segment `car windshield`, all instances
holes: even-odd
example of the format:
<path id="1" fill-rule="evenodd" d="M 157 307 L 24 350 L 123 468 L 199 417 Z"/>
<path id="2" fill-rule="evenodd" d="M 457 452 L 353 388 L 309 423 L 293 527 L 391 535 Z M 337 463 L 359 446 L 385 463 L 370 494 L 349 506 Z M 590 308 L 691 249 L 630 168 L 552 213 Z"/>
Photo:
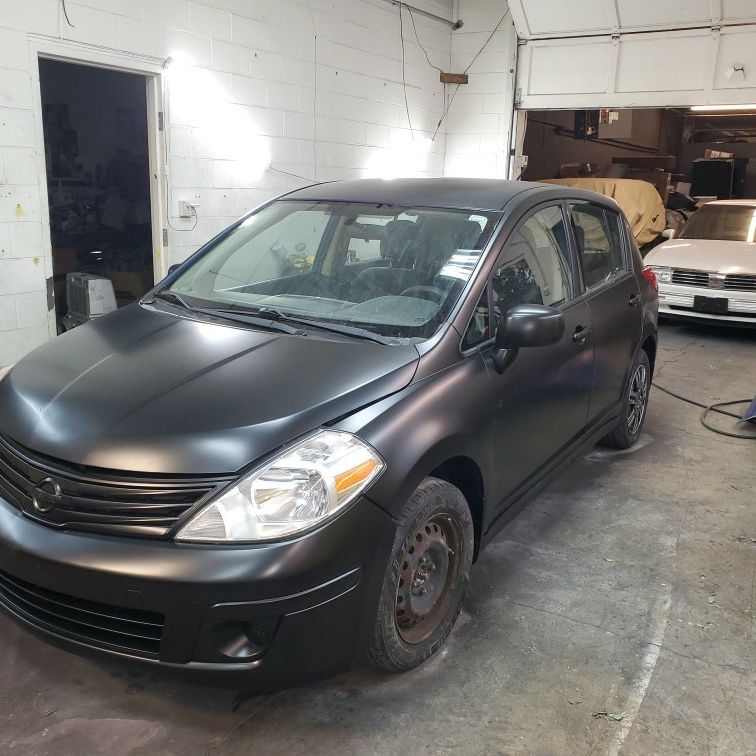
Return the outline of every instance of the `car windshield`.
<path id="1" fill-rule="evenodd" d="M 251 215 L 215 243 L 169 287 L 192 306 L 274 315 L 279 320 L 288 317 L 361 328 L 381 335 L 403 338 L 427 338 L 438 328 L 460 296 L 492 234 L 499 213 L 341 202 L 279 200 Z"/>
<path id="2" fill-rule="evenodd" d="M 744 205 L 706 204 L 692 215 L 681 232 L 679 238 L 721 240 L 753 243 L 756 239 L 756 206 Z"/>

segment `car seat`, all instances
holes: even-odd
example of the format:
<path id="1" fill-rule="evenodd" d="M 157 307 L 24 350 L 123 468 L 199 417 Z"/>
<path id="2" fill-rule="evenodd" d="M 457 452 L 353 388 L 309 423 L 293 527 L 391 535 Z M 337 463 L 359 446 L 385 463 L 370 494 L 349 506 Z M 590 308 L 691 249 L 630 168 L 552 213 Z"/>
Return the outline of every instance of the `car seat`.
<path id="1" fill-rule="evenodd" d="M 575 236 L 578 254 L 582 264 L 584 281 L 587 289 L 601 282 L 606 277 L 605 266 L 606 254 L 600 251 L 587 252 L 585 248 L 585 241 L 586 237 L 585 230 L 582 226 L 578 225 L 573 222 L 573 231 Z"/>
<path id="2" fill-rule="evenodd" d="M 413 286 L 428 284 L 429 280 L 427 273 L 416 268 L 420 242 L 419 230 L 415 222 L 407 220 L 393 220 L 387 223 L 380 251 L 381 257 L 386 259 L 387 265 L 367 268 L 359 273 L 352 283 L 350 297 L 351 301 L 360 302 L 382 296 L 396 295 Z"/>

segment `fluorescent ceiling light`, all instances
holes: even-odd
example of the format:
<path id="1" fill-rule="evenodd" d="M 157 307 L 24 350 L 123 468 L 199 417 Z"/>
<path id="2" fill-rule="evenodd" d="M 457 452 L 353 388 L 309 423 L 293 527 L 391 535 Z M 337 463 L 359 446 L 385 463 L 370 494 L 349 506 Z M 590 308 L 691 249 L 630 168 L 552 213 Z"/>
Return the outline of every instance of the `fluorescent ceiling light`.
<path id="1" fill-rule="evenodd" d="M 732 111 L 744 111 L 749 110 L 753 111 L 756 110 L 756 103 L 747 104 L 731 105 L 727 104 L 703 105 L 690 106 L 690 111 L 703 112 Z"/>

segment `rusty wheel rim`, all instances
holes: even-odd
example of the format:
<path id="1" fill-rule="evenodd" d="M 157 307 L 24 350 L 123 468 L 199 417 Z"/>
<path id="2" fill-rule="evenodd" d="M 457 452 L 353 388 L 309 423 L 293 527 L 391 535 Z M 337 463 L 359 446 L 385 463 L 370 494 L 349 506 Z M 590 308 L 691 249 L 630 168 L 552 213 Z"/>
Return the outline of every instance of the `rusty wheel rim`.
<path id="1" fill-rule="evenodd" d="M 447 514 L 437 514 L 427 520 L 414 533 L 402 557 L 396 596 L 395 615 L 397 629 L 402 639 L 409 644 L 421 643 L 433 634 L 447 615 L 453 598 L 451 588 L 459 571 L 461 538 L 459 529 Z"/>

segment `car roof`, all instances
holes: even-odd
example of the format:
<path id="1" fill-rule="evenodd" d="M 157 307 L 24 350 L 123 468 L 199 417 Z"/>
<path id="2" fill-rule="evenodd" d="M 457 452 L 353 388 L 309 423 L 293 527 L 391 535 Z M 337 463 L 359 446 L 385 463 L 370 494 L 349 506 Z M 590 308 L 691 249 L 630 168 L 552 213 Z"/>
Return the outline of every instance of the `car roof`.
<path id="1" fill-rule="evenodd" d="M 708 205 L 732 205 L 739 206 L 756 207 L 756 199 L 732 199 L 730 200 L 713 200 L 704 204 Z"/>
<path id="2" fill-rule="evenodd" d="M 511 180 L 464 178 L 408 178 L 404 179 L 363 179 L 322 183 L 308 186 L 285 195 L 282 199 L 359 202 L 392 205 L 489 211 L 500 211 L 514 198 L 528 193 L 533 200 L 567 197 L 596 201 L 603 200 L 609 205 L 613 205 L 612 201 L 596 193 L 569 187 Z"/>

